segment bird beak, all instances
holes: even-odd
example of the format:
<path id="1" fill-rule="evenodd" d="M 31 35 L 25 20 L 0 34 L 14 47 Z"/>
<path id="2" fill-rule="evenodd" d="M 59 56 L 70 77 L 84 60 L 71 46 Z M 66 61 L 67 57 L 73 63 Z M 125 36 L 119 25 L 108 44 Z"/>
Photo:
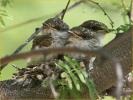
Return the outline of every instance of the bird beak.
<path id="1" fill-rule="evenodd" d="M 101 33 L 105 35 L 109 33 L 108 31 L 104 30 L 99 30 L 96 32 Z"/>
<path id="2" fill-rule="evenodd" d="M 68 29 L 68 33 L 73 33 L 73 31 L 69 30 Z"/>

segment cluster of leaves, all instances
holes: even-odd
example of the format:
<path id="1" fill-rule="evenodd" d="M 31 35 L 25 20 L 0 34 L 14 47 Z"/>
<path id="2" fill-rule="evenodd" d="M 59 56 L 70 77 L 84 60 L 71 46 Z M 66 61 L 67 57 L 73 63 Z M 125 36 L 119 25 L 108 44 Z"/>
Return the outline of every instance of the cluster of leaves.
<path id="1" fill-rule="evenodd" d="M 5 17 L 9 17 L 7 13 L 6 7 L 12 3 L 12 0 L 0 0 L 0 24 L 3 26 L 5 26 L 5 23 L 4 19 Z"/>
<path id="2" fill-rule="evenodd" d="M 117 33 L 126 32 L 130 29 L 131 25 L 132 24 L 124 24 L 126 25 L 121 25 L 116 29 Z"/>
<path id="3" fill-rule="evenodd" d="M 132 22 L 130 18 L 129 12 L 130 14 L 131 10 L 131 7 L 127 8 L 129 7 L 126 7 L 126 5 L 123 0 L 121 0 L 122 4 L 121 10 L 122 8 L 123 10 L 123 12 L 121 12 L 123 17 L 123 19 L 125 23 L 124 25 L 120 25 L 117 29 L 116 27 L 116 31 L 117 33 L 126 32 L 130 29 L 133 23 Z M 126 22 L 126 17 L 127 15 L 129 19 L 129 23 Z"/>
<path id="4" fill-rule="evenodd" d="M 90 93 L 86 95 L 89 95 L 92 100 L 96 100 L 96 96 L 97 92 L 96 91 L 95 86 L 92 79 L 90 77 L 86 71 L 86 69 L 81 67 L 79 62 L 74 59 L 70 58 L 71 57 L 64 56 L 64 60 L 63 61 L 61 60 L 57 61 L 59 62 L 55 65 L 64 71 L 61 73 L 61 79 L 57 82 L 59 83 L 57 84 L 62 86 L 60 94 L 61 93 L 63 94 L 61 94 L 62 96 L 68 93 L 69 91 L 69 95 L 70 93 L 73 97 L 74 95 L 77 96 L 78 96 L 79 91 L 81 93 L 85 92 L 84 91 L 84 89 L 82 88 L 86 87 L 86 91 L 88 91 L 85 93 Z M 68 91 L 66 91 L 67 89 Z M 75 94 L 76 92 L 76 95 Z"/>
<path id="5" fill-rule="evenodd" d="M 121 25 L 115 29 L 109 29 L 109 32 L 115 32 L 116 35 L 120 33 L 128 32 L 132 25 L 132 22 L 131 24 L 127 24 Z"/>

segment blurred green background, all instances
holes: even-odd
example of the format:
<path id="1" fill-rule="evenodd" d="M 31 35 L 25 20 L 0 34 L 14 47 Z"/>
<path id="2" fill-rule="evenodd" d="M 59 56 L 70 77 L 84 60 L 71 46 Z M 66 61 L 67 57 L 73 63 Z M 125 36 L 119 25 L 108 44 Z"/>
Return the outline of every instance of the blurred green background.
<path id="1" fill-rule="evenodd" d="M 35 30 L 35 28 L 40 27 L 45 20 L 49 18 L 53 17 L 57 14 L 62 11 L 63 7 L 64 9 L 68 0 L 13 0 L 12 4 L 6 8 L 8 12 L 9 17 L 4 19 L 6 24 L 5 26 L 0 28 L 0 57 L 4 56 L 9 55 L 31 35 Z M 107 18 L 103 13 L 95 4 L 89 3 L 88 5 L 82 4 L 69 11 L 65 16 L 64 20 L 68 25 L 69 23 L 70 27 L 77 26 L 83 22 L 87 20 L 93 19 L 96 20 L 100 21 L 104 23 L 111 29 L 110 22 Z M 127 16 L 124 16 L 122 5 L 122 0 L 94 0 L 97 2 L 102 6 L 114 22 L 114 26 L 117 27 L 124 24 L 129 22 L 128 21 Z M 17 66 L 21 68 L 26 66 L 26 61 L 24 60 L 20 60 L 22 61 L 16 61 L 11 63 L 2 71 L 0 76 L 0 80 L 4 80 L 8 79 L 12 77 L 12 73 L 16 71 L 16 69 L 11 66 L 11 64 L 15 64 Z M 38 18 L 38 19 L 28 23 L 16 28 L 8 29 L 10 26 L 21 23 L 34 18 Z M 104 42 L 106 44 L 115 37 L 115 34 L 111 33 L 105 37 Z M 29 45 L 25 47 L 23 51 L 27 51 L 30 50 L 31 44 L 31 42 Z M 126 7 L 129 7 L 130 3 L 130 0 L 123 0 L 127 2 L 125 2 Z M 71 5 L 76 1 L 77 0 L 72 0 Z"/>

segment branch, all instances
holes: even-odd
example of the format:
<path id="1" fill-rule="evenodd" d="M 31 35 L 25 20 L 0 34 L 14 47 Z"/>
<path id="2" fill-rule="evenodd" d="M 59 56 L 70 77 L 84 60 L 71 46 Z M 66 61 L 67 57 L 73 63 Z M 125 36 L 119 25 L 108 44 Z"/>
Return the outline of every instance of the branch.
<path id="1" fill-rule="evenodd" d="M 130 16 L 132 23 L 133 21 L 133 1 L 131 0 L 131 9 L 130 7 L 131 11 Z"/>
<path id="2" fill-rule="evenodd" d="M 61 54 L 65 53 L 70 54 L 68 53 L 72 53 L 76 54 L 74 53 L 83 54 L 89 56 L 95 56 L 99 52 L 101 51 L 93 51 L 85 50 L 74 48 L 49 48 L 47 49 L 40 49 L 27 52 L 23 53 L 16 54 L 8 56 L 1 58 L 0 59 L 0 65 L 6 64 L 15 60 L 23 59 L 30 58 L 36 56 L 47 55 L 51 54 L 49 55 L 54 54 Z M 1 67 L 0 69 L 2 69 Z"/>

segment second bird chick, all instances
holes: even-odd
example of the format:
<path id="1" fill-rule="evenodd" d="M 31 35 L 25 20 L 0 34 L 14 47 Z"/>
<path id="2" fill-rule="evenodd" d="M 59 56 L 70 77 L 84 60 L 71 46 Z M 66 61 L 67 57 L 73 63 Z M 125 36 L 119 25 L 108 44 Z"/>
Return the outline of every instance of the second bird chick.
<path id="1" fill-rule="evenodd" d="M 104 46 L 103 43 L 104 36 L 108 33 L 108 29 L 106 25 L 98 21 L 93 20 L 89 20 L 80 25 L 71 29 L 69 32 L 70 32 L 70 36 L 66 45 L 68 47 L 75 47 L 79 49 L 90 50 L 90 51 L 97 50 L 103 47 Z M 89 70 L 92 69 L 93 65 L 93 63 L 96 57 L 87 57 L 84 55 L 74 55 L 72 54 L 71 56 L 81 61 L 83 61 L 84 59 L 85 65 L 85 66 L 89 66 Z"/>

